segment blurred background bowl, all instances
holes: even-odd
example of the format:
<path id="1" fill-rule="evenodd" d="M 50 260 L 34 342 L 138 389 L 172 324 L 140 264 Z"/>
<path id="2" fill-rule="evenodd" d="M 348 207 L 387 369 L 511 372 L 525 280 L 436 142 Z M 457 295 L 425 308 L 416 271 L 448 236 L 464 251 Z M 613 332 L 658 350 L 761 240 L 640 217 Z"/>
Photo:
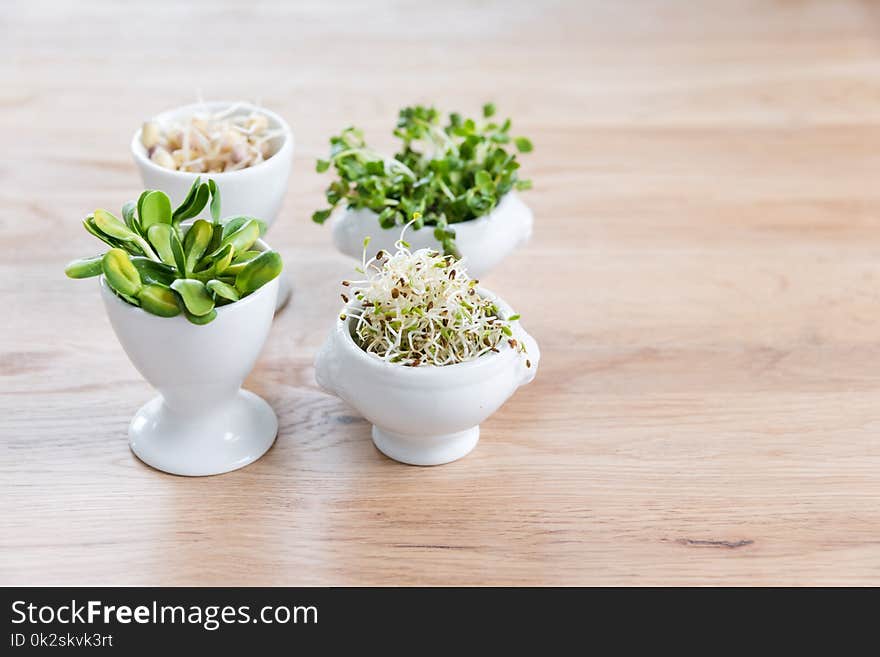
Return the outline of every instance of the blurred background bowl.
<path id="1" fill-rule="evenodd" d="M 220 190 L 222 206 L 222 216 L 248 215 L 261 219 L 271 226 L 277 216 L 287 189 L 294 148 L 294 138 L 289 126 L 280 116 L 264 108 L 249 103 L 228 101 L 199 102 L 163 112 L 151 119 L 164 126 L 183 121 L 196 113 L 213 113 L 236 107 L 230 116 L 245 115 L 258 112 L 268 117 L 270 130 L 282 130 L 281 134 L 270 141 L 273 153 L 269 158 L 253 166 L 234 171 L 218 173 L 200 173 L 174 170 L 163 167 L 150 160 L 147 150 L 141 142 L 142 127 L 136 131 L 131 141 L 132 156 L 140 172 L 145 188 L 161 190 L 168 194 L 175 206 L 184 199 L 194 180 L 198 177 L 214 179 Z M 207 217 L 207 208 L 202 214 Z"/>

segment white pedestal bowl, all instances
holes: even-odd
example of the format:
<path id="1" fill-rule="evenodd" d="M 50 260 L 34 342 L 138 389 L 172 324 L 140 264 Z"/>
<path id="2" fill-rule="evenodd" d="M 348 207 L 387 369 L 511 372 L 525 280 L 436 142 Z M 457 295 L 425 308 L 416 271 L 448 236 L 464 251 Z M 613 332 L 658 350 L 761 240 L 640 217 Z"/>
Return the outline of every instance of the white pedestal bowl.
<path id="1" fill-rule="evenodd" d="M 130 448 L 141 460 L 154 468 L 177 475 L 198 476 L 219 474 L 240 468 L 260 458 L 273 445 L 278 429 L 277 417 L 269 405 L 257 395 L 241 389 L 242 382 L 252 369 L 269 333 L 278 291 L 278 277 L 240 301 L 218 308 L 216 319 L 205 325 L 193 325 L 182 314 L 172 318 L 155 316 L 125 302 L 112 292 L 102 276 L 100 282 L 103 300 L 114 331 L 134 366 L 160 394 L 137 411 L 129 426 Z"/>

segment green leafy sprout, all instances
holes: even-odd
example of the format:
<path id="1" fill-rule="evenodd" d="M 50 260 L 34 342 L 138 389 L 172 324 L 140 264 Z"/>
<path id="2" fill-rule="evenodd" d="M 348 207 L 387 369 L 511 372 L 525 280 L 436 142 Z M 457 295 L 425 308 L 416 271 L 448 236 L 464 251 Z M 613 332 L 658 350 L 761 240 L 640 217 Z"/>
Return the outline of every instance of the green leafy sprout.
<path id="1" fill-rule="evenodd" d="M 95 257 L 73 260 L 64 271 L 71 278 L 86 278 L 102 275 L 115 294 L 128 303 L 158 316 L 173 317 L 183 312 L 187 319 L 197 325 L 205 325 L 217 318 L 216 308 L 240 300 L 279 275 L 283 265 L 280 255 L 272 250 L 261 251 L 252 248 L 267 228 L 263 221 L 252 217 L 236 216 L 220 221 L 220 195 L 215 181 L 196 179 L 183 202 L 172 211 L 170 198 L 162 191 L 145 190 L 136 202 L 131 201 L 122 206 L 122 220 L 105 210 L 98 209 L 82 221 L 86 230 L 112 248 Z M 210 207 L 211 221 L 199 219 L 190 224 L 182 223 L 199 215 L 206 205 Z"/>
<path id="2" fill-rule="evenodd" d="M 415 231 L 430 225 L 445 254 L 459 257 L 455 242 L 454 224 L 475 219 L 489 213 L 509 191 L 530 189 L 531 181 L 518 179 L 517 153 L 530 153 L 534 146 L 526 137 L 510 137 L 511 119 L 500 122 L 495 119 L 495 105 L 488 103 L 483 106 L 482 119 L 463 118 L 459 113 L 450 113 L 442 126 L 439 112 L 434 107 L 414 106 L 401 109 L 393 134 L 402 142 L 399 151 L 390 158 L 369 148 L 361 130 L 351 126 L 330 139 L 330 157 L 316 161 L 316 170 L 320 173 L 334 167 L 337 176 L 327 188 L 325 194 L 329 207 L 315 212 L 312 217 L 315 222 L 324 223 L 338 205 L 343 203 L 352 209 L 367 208 L 377 213 L 380 226 L 385 230 L 406 224 L 411 216 L 420 216 L 413 224 Z"/>

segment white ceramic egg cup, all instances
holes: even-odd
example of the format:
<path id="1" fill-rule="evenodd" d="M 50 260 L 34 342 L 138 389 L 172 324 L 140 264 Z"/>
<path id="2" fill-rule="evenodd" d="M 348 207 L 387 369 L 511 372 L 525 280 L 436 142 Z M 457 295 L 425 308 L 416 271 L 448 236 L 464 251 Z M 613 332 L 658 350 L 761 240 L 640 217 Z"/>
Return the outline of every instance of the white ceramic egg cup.
<path id="1" fill-rule="evenodd" d="M 244 215 L 262 219 L 269 228 L 276 219 L 287 190 L 295 144 L 293 134 L 289 126 L 279 115 L 264 108 L 241 102 L 219 101 L 190 104 L 160 113 L 153 120 L 164 126 L 182 121 L 196 113 L 219 112 L 236 106 L 233 116 L 259 112 L 267 117 L 270 130 L 280 130 L 281 134 L 269 142 L 273 150 L 273 155 L 259 164 L 232 172 L 216 173 L 201 173 L 178 171 L 162 167 L 150 160 L 147 150 L 141 142 L 141 128 L 136 131 L 131 141 L 132 156 L 139 170 L 145 188 L 160 190 L 170 196 L 173 208 L 183 201 L 196 178 L 201 176 L 203 180 L 210 178 L 217 183 L 220 194 L 223 217 Z M 279 281 L 278 310 L 286 303 L 291 294 L 291 283 L 286 276 Z M 209 212 L 207 207 L 198 217 L 209 219 Z"/>
<path id="2" fill-rule="evenodd" d="M 171 318 L 155 316 L 125 302 L 113 293 L 102 275 L 100 283 L 103 300 L 113 329 L 134 366 L 160 394 L 137 411 L 129 426 L 130 447 L 137 457 L 156 469 L 177 475 L 200 476 L 220 474 L 246 466 L 261 457 L 273 445 L 279 425 L 274 411 L 262 398 L 241 388 L 241 384 L 252 369 L 269 333 L 278 293 L 279 276 L 238 302 L 217 308 L 217 318 L 205 325 L 193 325 L 182 314 Z M 263 242 L 257 242 L 258 248 L 267 248 Z"/>
<path id="3" fill-rule="evenodd" d="M 488 214 L 476 219 L 451 225 L 456 234 L 455 242 L 462 256 L 466 259 L 468 272 L 474 278 L 482 278 L 511 252 L 530 240 L 533 228 L 533 213 L 520 198 L 516 192 L 511 191 L 503 197 L 496 207 Z M 395 243 L 400 238 L 400 227 L 384 229 L 380 226 L 376 212 L 364 208 L 353 210 L 343 208 L 335 211 L 330 220 L 334 244 L 340 252 L 358 259 L 362 257 L 364 238 L 370 237 L 370 251 L 382 249 L 391 253 L 396 252 Z M 440 249 L 440 243 L 434 238 L 432 226 L 426 226 L 419 230 L 407 229 L 405 240 L 411 244 L 411 249 L 429 248 Z"/>
<path id="4" fill-rule="evenodd" d="M 432 366 L 407 367 L 387 362 L 362 350 L 352 339 L 352 317 L 338 319 L 317 356 L 315 364 L 316 379 L 321 387 L 344 400 L 373 424 L 372 439 L 378 449 L 391 458 L 407 464 L 425 466 L 444 464 L 460 459 L 473 450 L 479 439 L 479 424 L 493 414 L 519 387 L 528 383 L 535 377 L 540 358 L 538 343 L 515 321 L 512 326 L 514 337 L 526 346 L 527 353 L 523 354 L 505 344 L 499 353 L 488 354 L 473 361 L 440 367 Z M 507 304 L 487 290 L 481 288 L 480 294 L 494 300 L 504 318 L 514 314 Z"/>

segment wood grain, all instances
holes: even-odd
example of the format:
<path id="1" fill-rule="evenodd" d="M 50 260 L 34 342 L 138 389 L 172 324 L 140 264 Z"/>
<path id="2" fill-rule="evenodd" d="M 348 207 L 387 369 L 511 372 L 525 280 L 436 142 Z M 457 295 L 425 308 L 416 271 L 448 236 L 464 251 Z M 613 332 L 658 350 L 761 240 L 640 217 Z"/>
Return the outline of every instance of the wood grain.
<path id="1" fill-rule="evenodd" d="M 396 3 L 64 2 L 14 1 L 0 5 L 0 246 L 0 584 L 880 584 L 880 245 L 880 94 L 880 10 L 864 2 L 495 2 Z M 489 98 L 537 145 L 523 163 L 536 188 L 525 196 L 537 215 L 536 238 L 484 281 L 519 310 L 544 351 L 539 377 L 485 423 L 479 449 L 460 462 L 431 470 L 397 465 L 373 449 L 366 422 L 315 386 L 312 362 L 337 307 L 336 286 L 351 264 L 331 248 L 328 230 L 309 222 L 327 179 L 312 172 L 330 134 L 354 121 L 383 146 L 399 105 L 420 100 L 474 113 Z M 94 284 L 64 279 L 65 261 L 97 250 L 78 220 L 96 206 L 117 207 L 141 190 L 127 142 L 142 119 L 197 96 L 258 99 L 290 120 L 298 138 L 287 202 L 271 236 L 296 278 L 293 302 L 276 320 L 264 353 L 246 385 L 269 400 L 281 419 L 277 444 L 261 461 L 237 473 L 199 480 L 166 476 L 141 465 L 126 448 L 127 419 L 152 394 L 115 341 Z"/>

